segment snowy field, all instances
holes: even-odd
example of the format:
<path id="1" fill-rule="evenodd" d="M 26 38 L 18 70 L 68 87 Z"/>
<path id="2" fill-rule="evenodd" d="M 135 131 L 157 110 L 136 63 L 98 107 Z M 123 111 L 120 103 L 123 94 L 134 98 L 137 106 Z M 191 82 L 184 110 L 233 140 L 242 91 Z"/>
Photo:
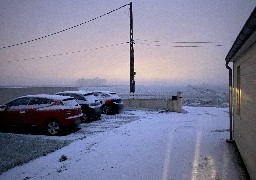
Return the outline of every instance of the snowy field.
<path id="1" fill-rule="evenodd" d="M 16 167 L 2 174 L 0 179 L 12 180 L 19 179 L 87 179 L 93 180 L 110 179 L 139 179 L 153 179 L 157 180 L 176 179 L 248 179 L 242 165 L 234 145 L 227 143 L 226 140 L 229 136 L 229 121 L 227 108 L 205 107 L 190 107 L 186 106 L 183 113 L 177 113 L 143 110 L 127 110 L 123 114 L 110 116 L 103 116 L 102 120 L 87 124 L 83 124 L 80 130 L 67 136 L 57 137 L 50 137 L 42 135 L 25 135 L 45 139 L 72 140 L 72 143 L 46 156 L 43 156 L 21 166 Z"/>

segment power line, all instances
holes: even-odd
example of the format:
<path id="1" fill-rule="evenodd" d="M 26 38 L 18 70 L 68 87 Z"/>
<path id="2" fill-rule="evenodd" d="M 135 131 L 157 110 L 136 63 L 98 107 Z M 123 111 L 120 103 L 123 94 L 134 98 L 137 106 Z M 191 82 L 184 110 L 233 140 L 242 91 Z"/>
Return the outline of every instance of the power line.
<path id="1" fill-rule="evenodd" d="M 168 47 L 181 48 L 185 48 L 190 47 L 194 48 L 199 47 L 205 47 L 209 44 L 210 45 L 212 45 L 216 47 L 221 47 L 230 46 L 228 45 L 221 44 L 217 42 L 207 41 L 175 41 L 170 43 L 175 44 L 179 44 L 177 45 L 170 46 Z M 135 45 L 136 44 L 151 46 L 161 46 L 159 41 L 158 40 L 136 39 L 135 41 Z"/>
<path id="2" fill-rule="evenodd" d="M 121 42 L 123 43 L 118 43 L 109 45 L 101 46 L 93 48 L 91 48 L 83 50 L 78 50 L 70 52 L 57 53 L 50 55 L 36 57 L 13 60 L 4 61 L 10 63 L 14 62 L 18 62 L 32 60 L 43 59 L 52 57 L 68 55 L 72 55 L 84 52 L 99 50 L 104 48 L 108 48 L 121 45 L 128 44 L 130 43 L 128 42 Z M 196 42 L 176 42 L 177 44 L 181 44 L 181 45 L 170 46 L 168 47 L 177 48 L 194 48 L 205 47 L 205 44 L 213 44 L 217 47 L 220 47 L 225 46 L 227 45 L 215 44 L 215 42 L 200 42 L 194 41 Z M 134 44 L 137 45 L 155 46 L 160 47 L 160 41 L 156 40 L 138 39 L 135 39 Z M 201 44 L 200 46 L 198 45 L 192 45 L 193 43 L 197 44 Z M 187 44 L 192 44 L 190 45 L 185 45 Z M 0 62 L 0 63 L 4 63 L 2 62 Z M 183 44 L 184 43 L 184 46 Z"/>
<path id="3" fill-rule="evenodd" d="M 171 47 L 178 48 L 182 48 L 193 47 L 191 48 L 203 47 L 201 46 L 186 46 L 182 45 L 184 46 L 173 46 Z"/>
<path id="4" fill-rule="evenodd" d="M 22 45 L 33 42 L 39 40 L 47 38 L 69 30 L 76 28 L 85 24 L 96 20 L 112 13 L 120 9 L 125 7 L 126 6 L 130 4 L 126 4 L 118 8 L 101 15 L 97 17 L 87 21 L 81 23 L 65 29 L 61 30 L 57 32 L 52 33 L 44 36 L 40 37 L 30 40 L 19 43 L 17 43 L 10 45 L 2 47 L 0 47 L 0 51 L 2 49 L 10 48 L 16 46 Z"/>
<path id="5" fill-rule="evenodd" d="M 79 53 L 91 51 L 100 50 L 104 48 L 110 48 L 116 46 L 127 44 L 131 43 L 129 42 L 121 42 L 123 43 L 119 43 L 103 46 L 92 48 L 82 50 L 78 50 L 70 52 L 58 53 L 50 55 L 36 57 L 20 59 L 14 60 L 13 60 L 4 61 L 10 63 L 24 61 L 33 60 L 49 58 L 58 56 L 71 55 L 77 54 Z M 0 62 L 0 63 L 4 63 L 2 62 Z"/>
<path id="6" fill-rule="evenodd" d="M 184 42 L 180 41 L 182 42 L 173 42 L 171 43 L 182 44 L 210 44 L 215 42 L 205 41 L 200 41 L 202 42 L 198 41 L 182 41 Z"/>

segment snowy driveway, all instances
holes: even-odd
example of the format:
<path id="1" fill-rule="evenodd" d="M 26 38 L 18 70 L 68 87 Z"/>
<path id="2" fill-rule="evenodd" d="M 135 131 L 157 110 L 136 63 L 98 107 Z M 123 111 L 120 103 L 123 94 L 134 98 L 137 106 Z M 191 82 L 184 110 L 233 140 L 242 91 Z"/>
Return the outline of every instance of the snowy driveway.
<path id="1" fill-rule="evenodd" d="M 238 155 L 233 145 L 229 144 L 224 140 L 229 137 L 228 126 L 229 122 L 228 113 L 226 108 L 215 108 L 183 107 L 188 113 L 161 113 L 154 111 L 128 111 L 128 115 L 136 117 L 136 119 L 117 128 L 114 128 L 109 131 L 101 132 L 86 138 L 79 138 L 69 145 L 57 151 L 46 156 L 42 157 L 22 166 L 14 168 L 1 175 L 0 179 L 83 179 L 98 180 L 105 179 L 109 180 L 118 179 L 151 179 L 155 180 L 178 179 L 245 179 L 245 173 L 243 168 L 238 165 Z"/>

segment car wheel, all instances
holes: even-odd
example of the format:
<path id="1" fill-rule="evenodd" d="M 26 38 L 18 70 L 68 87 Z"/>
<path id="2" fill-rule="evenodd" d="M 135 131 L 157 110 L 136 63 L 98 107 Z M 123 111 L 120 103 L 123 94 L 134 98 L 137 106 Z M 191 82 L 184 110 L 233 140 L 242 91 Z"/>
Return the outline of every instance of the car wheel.
<path id="1" fill-rule="evenodd" d="M 106 114 L 110 114 L 110 108 L 107 106 L 106 105 L 103 109 L 103 113 Z"/>
<path id="2" fill-rule="evenodd" d="M 46 128 L 48 136 L 49 135 L 57 135 L 60 133 L 61 127 L 60 129 L 60 125 L 57 121 L 53 120 L 51 120 L 47 123 Z"/>
<path id="3" fill-rule="evenodd" d="M 86 114 L 83 114 L 82 118 L 81 116 L 81 122 L 84 123 L 88 120 L 88 116 L 87 118 Z"/>

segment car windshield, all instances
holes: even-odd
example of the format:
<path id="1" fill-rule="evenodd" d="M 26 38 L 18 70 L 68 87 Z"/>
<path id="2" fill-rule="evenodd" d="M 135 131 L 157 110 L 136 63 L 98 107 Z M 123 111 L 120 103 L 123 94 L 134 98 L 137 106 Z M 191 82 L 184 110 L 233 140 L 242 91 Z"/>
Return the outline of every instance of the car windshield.
<path id="1" fill-rule="evenodd" d="M 98 99 L 92 94 L 94 93 L 87 93 L 89 94 L 84 94 L 84 96 L 87 102 L 90 103 L 94 103 L 98 101 Z"/>
<path id="2" fill-rule="evenodd" d="M 65 106 L 70 106 L 70 107 L 74 106 L 78 106 L 78 104 L 75 100 L 74 98 L 69 98 L 62 100 L 62 101 Z"/>
<path id="3" fill-rule="evenodd" d="M 112 92 L 111 91 L 110 96 L 114 98 L 119 98 L 119 97 L 116 93 Z"/>
<path id="4" fill-rule="evenodd" d="M 109 94 L 103 93 L 102 96 L 105 97 L 111 97 Z"/>

